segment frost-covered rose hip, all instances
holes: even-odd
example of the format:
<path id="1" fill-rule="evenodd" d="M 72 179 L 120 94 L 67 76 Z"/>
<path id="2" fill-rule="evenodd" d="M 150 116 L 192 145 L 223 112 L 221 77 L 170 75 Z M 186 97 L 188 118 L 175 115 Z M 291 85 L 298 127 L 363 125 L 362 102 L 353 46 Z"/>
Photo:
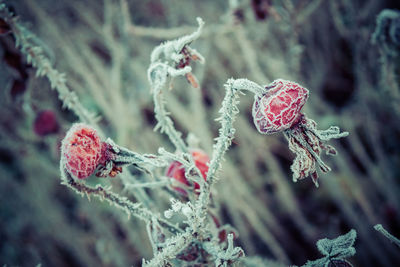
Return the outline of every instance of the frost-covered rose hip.
<path id="1" fill-rule="evenodd" d="M 279 79 L 273 82 L 265 88 L 266 90 L 265 94 L 256 96 L 252 111 L 254 123 L 259 132 L 263 134 L 270 134 L 286 130 L 290 128 L 299 121 L 301 113 L 300 112 L 308 97 L 309 91 L 298 84 L 297 83 Z"/>
<path id="2" fill-rule="evenodd" d="M 62 160 L 65 167 L 72 177 L 79 179 L 85 179 L 94 173 L 98 165 L 104 161 L 103 153 L 104 149 L 101 139 L 95 129 L 82 123 L 74 124 L 68 132 L 62 142 L 61 153 Z"/>
<path id="3" fill-rule="evenodd" d="M 166 172 L 166 176 L 172 178 L 181 183 L 189 186 L 190 185 L 185 175 L 185 170 L 183 166 L 180 162 L 175 161 L 171 163 Z M 195 164 L 195 166 L 200 170 L 201 174 L 205 181 L 206 181 L 206 177 L 208 169 L 207 165 L 210 160 L 208 156 L 204 151 L 200 150 L 194 150 L 192 151 L 191 152 L 191 156 L 192 154 Z M 179 191 L 181 193 L 186 194 L 186 193 L 183 189 L 179 188 L 175 188 L 175 190 Z M 198 183 L 194 183 L 194 187 L 195 189 L 199 189 L 200 187 Z"/>
<path id="4" fill-rule="evenodd" d="M 149 154 L 141 155 L 124 147 L 117 145 L 108 137 L 104 142 L 95 129 L 82 123 L 78 123 L 73 125 L 66 135 L 62 142 L 61 149 L 61 158 L 60 162 L 63 173 L 76 179 L 84 179 L 90 176 L 94 173 L 99 177 L 115 177 L 118 173 L 122 172 L 122 167 L 132 165 L 145 168 L 148 166 L 163 167 L 167 166 L 168 162 L 160 159 L 153 155 Z"/>
<path id="5" fill-rule="evenodd" d="M 230 81 L 230 85 L 236 90 L 244 90 L 249 91 L 255 94 L 252 112 L 254 123 L 259 132 L 263 134 L 272 134 L 282 131 L 289 143 L 289 149 L 296 154 L 295 160 L 291 166 L 294 181 L 310 176 L 317 187 L 318 181 L 317 165 L 322 172 L 330 172 L 330 167 L 323 162 L 320 156 L 323 151 L 330 155 L 336 155 L 336 150 L 325 142 L 333 138 L 341 138 L 347 136 L 349 132 L 340 132 L 339 127 L 332 126 L 326 130 L 318 130 L 316 122 L 308 118 L 301 111 L 309 96 L 309 91 L 297 83 L 280 79 L 276 80 L 264 88 L 257 84 L 246 79 L 239 79 Z"/>

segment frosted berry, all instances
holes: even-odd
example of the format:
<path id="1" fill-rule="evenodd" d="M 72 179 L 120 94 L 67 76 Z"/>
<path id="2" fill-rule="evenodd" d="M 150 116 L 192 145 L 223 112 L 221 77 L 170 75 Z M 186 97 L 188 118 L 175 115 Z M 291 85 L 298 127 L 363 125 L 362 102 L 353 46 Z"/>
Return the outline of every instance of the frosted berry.
<path id="1" fill-rule="evenodd" d="M 103 163 L 104 159 L 103 157 L 104 149 L 101 139 L 95 129 L 82 123 L 74 124 L 68 132 L 62 142 L 61 155 L 63 163 L 67 171 L 74 177 L 78 179 L 85 179 L 94 173 L 99 164 Z"/>
<path id="2" fill-rule="evenodd" d="M 176 161 L 175 161 L 171 163 L 166 172 L 166 176 L 174 179 L 181 183 L 189 186 L 190 185 L 185 175 L 185 170 L 182 164 Z M 208 171 L 208 167 L 207 164 L 210 160 L 208 156 L 204 151 L 200 150 L 194 150 L 190 153 L 193 157 L 196 167 L 200 170 L 201 174 L 205 181 L 206 181 L 206 176 Z M 198 183 L 194 183 L 194 189 L 199 189 L 200 187 Z M 176 188 L 174 189 L 184 194 L 187 194 L 180 188 Z"/>
<path id="3" fill-rule="evenodd" d="M 286 130 L 290 128 L 298 122 L 301 116 L 300 112 L 308 97 L 309 91 L 298 84 L 297 83 L 279 79 L 274 81 L 270 85 L 266 87 L 266 92 L 262 95 L 257 95 L 254 103 L 252 112 L 254 123 L 259 132 L 263 134 L 270 134 Z"/>
<path id="4" fill-rule="evenodd" d="M 45 136 L 50 134 L 57 133 L 59 128 L 59 123 L 58 125 L 57 119 L 53 111 L 49 110 L 45 110 L 38 113 L 33 124 L 34 131 L 36 135 L 41 136 Z"/>

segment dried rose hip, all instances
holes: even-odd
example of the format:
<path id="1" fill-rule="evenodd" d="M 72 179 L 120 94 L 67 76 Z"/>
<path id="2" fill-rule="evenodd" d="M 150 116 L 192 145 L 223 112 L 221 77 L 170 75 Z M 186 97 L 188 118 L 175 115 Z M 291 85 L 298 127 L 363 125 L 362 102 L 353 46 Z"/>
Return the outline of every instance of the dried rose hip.
<path id="1" fill-rule="evenodd" d="M 74 178 L 81 179 L 85 179 L 94 173 L 99 164 L 103 164 L 104 158 L 103 156 L 104 152 L 104 146 L 96 130 L 89 126 L 80 123 L 78 124 L 74 124 L 68 132 L 62 142 L 61 155 L 65 168 Z"/>
<path id="2" fill-rule="evenodd" d="M 59 128 L 59 124 L 58 124 L 56 116 L 53 111 L 49 110 L 45 110 L 38 113 L 33 124 L 34 132 L 39 136 L 45 136 L 53 133 L 57 133 Z"/>
<path id="3" fill-rule="evenodd" d="M 176 161 L 175 161 L 171 163 L 166 172 L 166 176 L 174 179 L 181 183 L 189 186 L 190 185 L 185 175 L 185 170 L 182 164 Z M 204 151 L 200 150 L 194 150 L 190 153 L 193 157 L 196 166 L 200 171 L 205 181 L 206 181 L 206 176 L 208 169 L 208 168 L 207 164 L 210 160 L 208 156 Z M 181 193 L 186 194 L 186 193 L 183 189 L 179 188 L 175 188 L 175 190 L 179 191 Z M 194 183 L 194 189 L 199 189 L 200 187 L 198 183 Z"/>
<path id="4" fill-rule="evenodd" d="M 274 81 L 270 85 L 266 87 L 266 93 L 262 95 L 257 96 L 253 105 L 253 117 L 254 123 L 259 132 L 263 134 L 270 134 L 286 130 L 290 128 L 299 121 L 300 115 L 300 111 L 304 105 L 309 95 L 309 91 L 298 84 L 297 83 L 279 79 Z"/>

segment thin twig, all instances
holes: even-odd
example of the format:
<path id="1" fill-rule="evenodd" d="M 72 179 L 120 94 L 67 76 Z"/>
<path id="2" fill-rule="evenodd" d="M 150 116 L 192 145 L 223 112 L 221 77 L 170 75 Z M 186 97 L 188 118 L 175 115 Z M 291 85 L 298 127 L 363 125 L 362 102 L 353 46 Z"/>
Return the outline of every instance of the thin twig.
<path id="1" fill-rule="evenodd" d="M 399 247 L 400 247 L 400 240 L 391 234 L 385 229 L 384 228 L 381 224 L 378 224 L 374 226 L 374 229 L 381 233 L 393 243 Z"/>

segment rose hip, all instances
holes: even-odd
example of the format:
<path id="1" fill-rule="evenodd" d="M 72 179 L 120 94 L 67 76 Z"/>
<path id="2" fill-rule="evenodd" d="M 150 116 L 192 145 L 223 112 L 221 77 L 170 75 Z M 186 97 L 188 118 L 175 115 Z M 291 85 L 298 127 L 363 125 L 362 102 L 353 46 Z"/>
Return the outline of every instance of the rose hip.
<path id="1" fill-rule="evenodd" d="M 54 112 L 50 110 L 44 110 L 40 112 L 39 112 L 36 117 L 33 124 L 33 127 L 35 134 L 42 137 L 50 134 L 57 133 L 59 129 L 59 124 L 58 124 L 56 116 Z"/>
<path id="2" fill-rule="evenodd" d="M 81 123 L 77 124 L 74 124 L 68 132 L 62 142 L 61 155 L 66 170 L 75 178 L 80 179 L 84 179 L 93 174 L 99 164 L 101 164 L 104 160 L 102 155 L 104 151 L 103 144 L 96 130 L 91 127 Z"/>
<path id="3" fill-rule="evenodd" d="M 182 164 L 176 161 L 175 161 L 171 163 L 166 172 L 166 176 L 174 179 L 181 183 L 189 186 L 190 185 L 185 175 L 185 170 Z M 203 178 L 206 182 L 206 176 L 208 169 L 208 168 L 207 164 L 210 160 L 208 156 L 204 151 L 200 150 L 194 150 L 190 153 L 193 157 L 196 166 L 200 171 Z M 186 194 L 187 193 L 180 188 L 173 188 L 176 190 L 184 194 Z M 196 190 L 200 188 L 199 184 L 195 182 L 194 185 L 194 189 Z"/>
<path id="4" fill-rule="evenodd" d="M 279 79 L 274 81 L 270 85 L 266 87 L 267 90 L 265 94 L 256 96 L 253 106 L 253 117 L 254 123 L 259 132 L 263 134 L 270 134 L 286 130 L 290 128 L 299 121 L 300 116 L 300 112 L 308 97 L 309 91 L 298 84 L 297 83 Z"/>

